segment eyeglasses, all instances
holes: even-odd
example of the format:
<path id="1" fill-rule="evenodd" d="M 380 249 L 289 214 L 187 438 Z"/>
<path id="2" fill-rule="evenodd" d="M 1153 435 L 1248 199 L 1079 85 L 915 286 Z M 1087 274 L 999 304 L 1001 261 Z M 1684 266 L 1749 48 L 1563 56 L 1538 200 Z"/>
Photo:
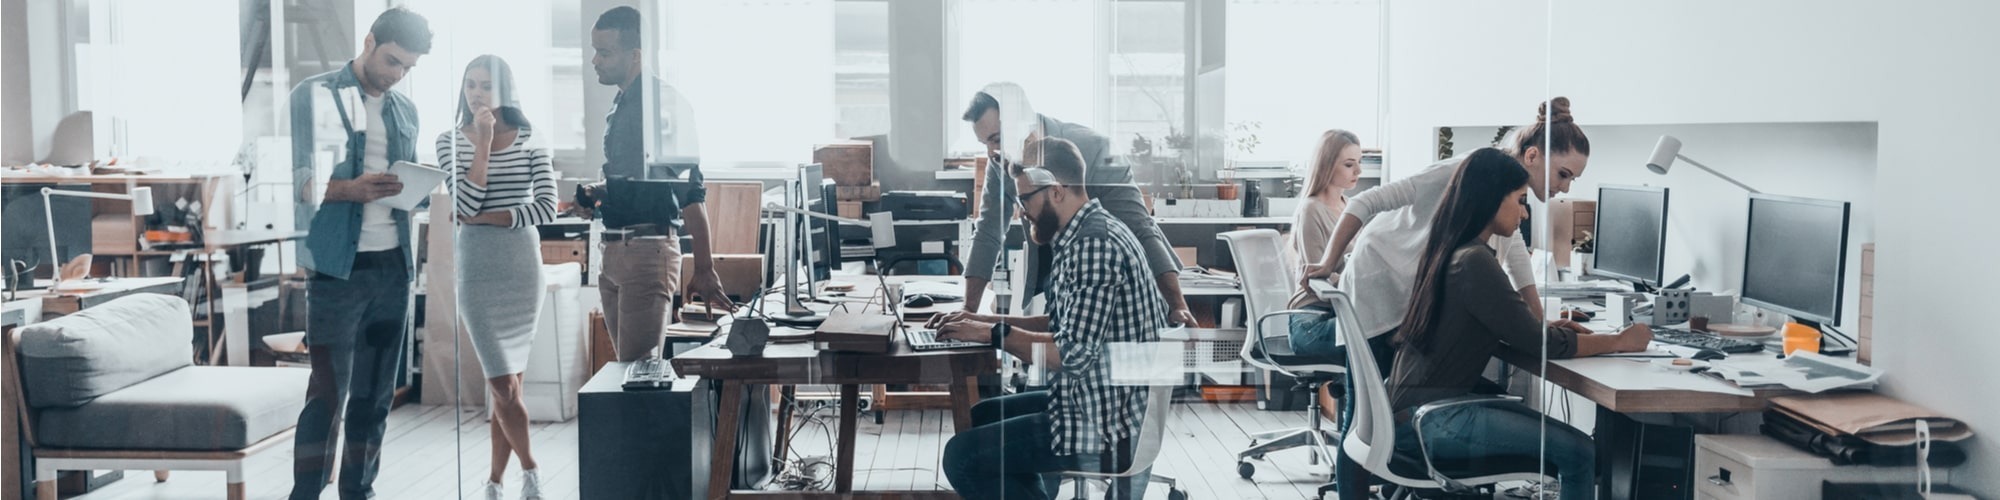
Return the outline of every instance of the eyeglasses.
<path id="1" fill-rule="evenodd" d="M 1024 211 L 1026 208 L 1028 203 L 1037 195 L 1049 189 L 1054 186 L 1045 185 L 1016 197 L 1017 207 Z"/>

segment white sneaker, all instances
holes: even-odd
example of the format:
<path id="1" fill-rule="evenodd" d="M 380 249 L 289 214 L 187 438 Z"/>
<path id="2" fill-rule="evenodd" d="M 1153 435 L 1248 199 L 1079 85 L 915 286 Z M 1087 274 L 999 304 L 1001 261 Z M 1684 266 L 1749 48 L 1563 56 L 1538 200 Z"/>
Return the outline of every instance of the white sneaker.
<path id="1" fill-rule="evenodd" d="M 484 489 L 485 494 L 484 496 L 486 500 L 504 500 L 503 489 L 503 485 L 499 483 L 495 483 L 489 482 Z"/>
<path id="2" fill-rule="evenodd" d="M 541 484 L 537 470 L 523 470 L 521 484 L 523 485 L 522 490 L 522 500 L 542 500 L 543 496 L 540 490 Z"/>

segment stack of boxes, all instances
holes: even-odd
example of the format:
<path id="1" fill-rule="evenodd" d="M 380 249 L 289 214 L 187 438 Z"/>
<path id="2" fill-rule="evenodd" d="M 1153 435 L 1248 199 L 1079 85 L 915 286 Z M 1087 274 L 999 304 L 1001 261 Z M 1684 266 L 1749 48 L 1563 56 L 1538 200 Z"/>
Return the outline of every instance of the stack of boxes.
<path id="1" fill-rule="evenodd" d="M 879 201 L 881 194 L 880 184 L 874 179 L 872 167 L 872 143 L 868 141 L 839 141 L 815 146 L 814 161 L 822 165 L 825 177 L 834 180 L 836 185 L 836 205 L 839 216 L 857 219 L 863 217 L 863 204 Z"/>

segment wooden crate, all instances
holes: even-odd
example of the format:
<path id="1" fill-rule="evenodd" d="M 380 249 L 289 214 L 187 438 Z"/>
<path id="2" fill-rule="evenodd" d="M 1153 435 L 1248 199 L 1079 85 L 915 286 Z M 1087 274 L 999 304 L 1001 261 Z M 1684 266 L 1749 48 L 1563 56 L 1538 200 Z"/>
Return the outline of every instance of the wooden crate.
<path id="1" fill-rule="evenodd" d="M 868 141 L 840 141 L 816 146 L 813 157 L 815 162 L 823 165 L 825 178 L 833 179 L 838 186 L 866 186 L 874 182 L 872 167 L 872 143 Z"/>
<path id="2" fill-rule="evenodd" d="M 588 240 L 545 240 L 540 243 L 543 264 L 578 263 L 588 268 Z"/>

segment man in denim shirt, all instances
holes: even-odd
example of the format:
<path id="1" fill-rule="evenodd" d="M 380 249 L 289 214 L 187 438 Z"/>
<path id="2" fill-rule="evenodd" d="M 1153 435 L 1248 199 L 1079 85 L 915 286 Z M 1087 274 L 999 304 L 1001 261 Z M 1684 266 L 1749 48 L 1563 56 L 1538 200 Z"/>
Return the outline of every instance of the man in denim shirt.
<path id="1" fill-rule="evenodd" d="M 408 337 L 411 285 L 414 274 L 409 212 L 369 203 L 399 193 L 404 186 L 386 170 L 395 161 L 415 161 L 414 141 L 418 130 L 416 108 L 406 96 L 391 90 L 431 47 L 432 34 L 424 18 L 401 7 L 387 10 L 374 21 L 360 55 L 336 71 L 309 77 L 290 92 L 293 145 L 293 181 L 299 200 L 295 217 L 300 227 L 310 228 L 300 252 L 300 264 L 309 270 L 307 343 L 310 347 L 311 378 L 295 435 L 293 500 L 318 499 L 329 479 L 342 420 L 347 435 L 338 490 L 342 499 L 372 498 L 395 381 Z"/>

